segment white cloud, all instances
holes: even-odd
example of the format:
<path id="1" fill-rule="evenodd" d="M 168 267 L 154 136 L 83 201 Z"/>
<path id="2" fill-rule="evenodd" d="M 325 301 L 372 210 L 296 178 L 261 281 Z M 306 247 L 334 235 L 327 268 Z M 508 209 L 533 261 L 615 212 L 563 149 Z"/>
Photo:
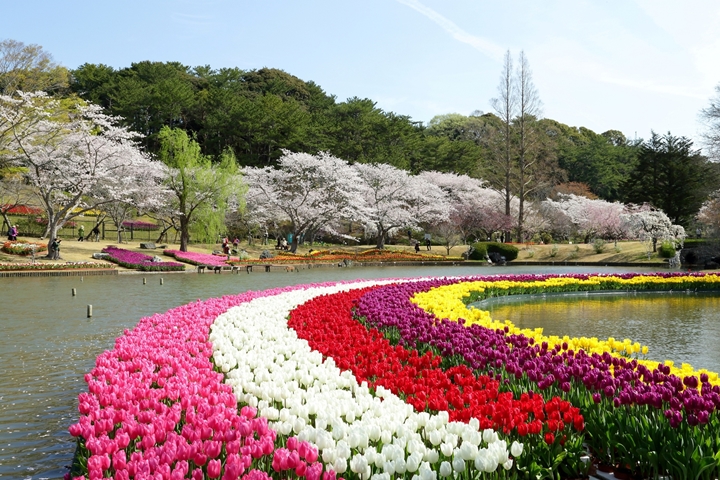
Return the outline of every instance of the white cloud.
<path id="1" fill-rule="evenodd" d="M 416 0 L 397 0 L 398 2 L 415 10 L 428 18 L 438 25 L 451 35 L 454 39 L 467 44 L 496 61 L 501 61 L 506 50 L 492 42 L 480 37 L 470 34 L 453 22 L 432 9 L 422 4 Z"/>

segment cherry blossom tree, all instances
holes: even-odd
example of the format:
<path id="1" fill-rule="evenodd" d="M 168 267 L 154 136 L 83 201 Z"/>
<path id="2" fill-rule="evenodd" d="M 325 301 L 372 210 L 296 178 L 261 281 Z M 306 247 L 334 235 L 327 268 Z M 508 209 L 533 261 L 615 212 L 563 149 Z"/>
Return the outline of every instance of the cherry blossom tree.
<path id="1" fill-rule="evenodd" d="M 168 199 L 171 192 L 162 184 L 168 172 L 164 164 L 158 161 L 152 161 L 142 156 L 129 159 L 128 163 L 118 168 L 115 176 L 106 179 L 100 184 L 95 195 L 97 204 L 102 199 L 108 199 L 107 203 L 103 203 L 103 211 L 112 219 L 117 231 L 117 243 L 122 243 L 123 223 L 130 218 L 133 213 L 159 212 L 169 205 Z"/>
<path id="2" fill-rule="evenodd" d="M 712 232 L 717 233 L 720 229 L 720 190 L 712 194 L 703 204 L 697 215 L 697 221 L 701 224 L 709 228 Z"/>
<path id="3" fill-rule="evenodd" d="M 662 211 L 646 204 L 639 206 L 628 206 L 628 213 L 623 214 L 623 218 L 627 221 L 630 227 L 630 231 L 635 237 L 649 245 L 648 253 L 657 251 L 657 244 L 658 240 L 667 240 L 671 241 L 677 245 L 682 245 L 686 236 L 684 228 L 679 225 L 673 225 L 670 218 Z"/>
<path id="4" fill-rule="evenodd" d="M 386 164 L 357 164 L 353 166 L 361 178 L 364 194 L 363 199 L 367 206 L 367 215 L 364 222 L 366 235 L 375 235 L 377 249 L 383 249 L 387 238 L 400 228 L 415 229 L 423 223 L 447 220 L 449 213 L 448 198 L 441 189 L 422 176 L 413 176 L 406 171 Z"/>
<path id="5" fill-rule="evenodd" d="M 4 97 L 0 101 L 12 115 L 4 115 L 10 139 L 5 155 L 23 170 L 27 184 L 32 188 L 36 198 L 45 211 L 48 222 L 44 236 L 54 241 L 58 231 L 67 221 L 92 209 L 99 209 L 114 199 L 98 194 L 98 189 L 110 182 L 131 165 L 140 165 L 148 161 L 136 145 L 137 134 L 117 125 L 117 119 L 104 114 L 97 105 L 74 104 L 66 107 L 42 94 L 26 94 L 19 92 L 15 100 Z M 55 254 L 51 247 L 47 255 L 52 258 Z"/>
<path id="6" fill-rule="evenodd" d="M 247 206 L 264 218 L 274 218 L 288 221 L 292 233 L 291 252 L 296 252 L 300 237 L 340 219 L 357 221 L 365 218 L 367 212 L 364 200 L 363 183 L 356 169 L 344 161 L 324 152 L 313 155 L 305 153 L 296 153 L 284 150 L 276 168 L 268 167 L 261 168 L 245 167 L 243 172 L 249 188 L 246 198 Z"/>
<path id="7" fill-rule="evenodd" d="M 449 225 L 442 227 L 443 231 L 450 235 L 450 225 L 454 227 L 466 244 L 469 235 L 481 236 L 483 240 L 496 231 L 506 231 L 512 228 L 514 224 L 513 217 L 504 213 L 505 200 L 502 194 L 493 189 L 485 187 L 485 181 L 464 175 L 431 171 L 419 173 L 418 176 L 441 188 L 447 197 L 450 206 Z M 509 204 L 517 204 L 517 199 Z"/>
<path id="8" fill-rule="evenodd" d="M 553 219 L 553 225 L 557 228 L 565 224 L 565 218 L 572 227 L 572 234 L 583 237 L 587 244 L 593 237 L 616 240 L 628 234 L 628 224 L 622 215 L 626 212 L 626 206 L 618 202 L 609 202 L 599 199 L 593 199 L 573 194 L 558 194 L 558 200 L 546 199 L 543 203 L 543 209 L 546 216 Z"/>

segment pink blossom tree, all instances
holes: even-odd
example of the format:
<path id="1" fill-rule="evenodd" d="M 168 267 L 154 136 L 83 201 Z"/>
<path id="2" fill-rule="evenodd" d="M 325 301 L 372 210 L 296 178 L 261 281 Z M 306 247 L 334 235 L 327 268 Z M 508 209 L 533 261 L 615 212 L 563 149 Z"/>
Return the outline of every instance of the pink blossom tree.
<path id="1" fill-rule="evenodd" d="M 496 231 L 506 231 L 512 229 L 514 225 L 513 216 L 504 214 L 504 205 L 505 199 L 496 190 L 486 187 L 483 180 L 470 177 L 466 175 L 430 171 L 419 173 L 420 177 L 438 186 L 444 191 L 450 205 L 450 211 L 448 221 L 454 227 L 464 243 L 467 243 L 468 238 L 472 235 L 483 240 Z M 449 229 L 443 228 L 449 233 Z"/>
<path id="2" fill-rule="evenodd" d="M 697 215 L 697 221 L 712 232 L 716 233 L 720 231 L 720 191 L 713 193 L 703 204 Z"/>
<path id="3" fill-rule="evenodd" d="M 572 194 L 559 194 L 559 200 L 546 199 L 543 203 L 543 210 L 548 218 L 552 220 L 552 226 L 556 229 L 564 230 L 569 234 L 581 236 L 586 243 L 593 238 L 611 239 L 616 240 L 628 235 L 628 224 L 623 216 L 626 212 L 626 206 L 618 202 L 609 202 L 599 199 L 591 199 L 584 196 Z"/>
<path id="4" fill-rule="evenodd" d="M 277 168 L 267 167 L 261 168 L 247 167 L 242 170 L 249 188 L 246 198 L 248 208 L 252 209 L 265 217 L 288 221 L 292 233 L 291 252 L 296 252 L 300 237 L 340 219 L 355 220 L 363 219 L 367 213 L 364 201 L 363 183 L 356 170 L 345 161 L 323 152 L 315 155 L 285 151 L 278 161 Z"/>

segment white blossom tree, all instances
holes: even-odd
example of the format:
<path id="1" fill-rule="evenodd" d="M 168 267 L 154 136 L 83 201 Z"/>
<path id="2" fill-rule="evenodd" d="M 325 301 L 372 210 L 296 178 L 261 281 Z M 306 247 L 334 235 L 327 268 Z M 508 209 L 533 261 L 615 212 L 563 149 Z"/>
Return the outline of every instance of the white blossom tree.
<path id="1" fill-rule="evenodd" d="M 0 98 L 0 102 L 6 110 L 3 117 L 8 123 L 7 131 L 11 138 L 3 154 L 23 170 L 27 182 L 46 214 L 48 222 L 44 236 L 54 241 L 58 231 L 67 221 L 92 209 L 100 209 L 112 200 L 102 195 L 95 195 L 100 187 L 112 181 L 129 165 L 139 165 L 148 160 L 140 151 L 136 144 L 137 134 L 117 125 L 117 119 L 102 113 L 100 107 L 93 105 L 74 104 L 66 107 L 42 94 L 25 94 L 20 91 L 15 99 L 7 97 Z M 49 247 L 48 256 L 55 257 L 55 252 Z"/>
<path id="2" fill-rule="evenodd" d="M 152 161 L 141 156 L 137 156 L 118 169 L 115 176 L 105 179 L 99 186 L 95 194 L 96 203 L 100 203 L 104 199 L 108 200 L 103 206 L 103 210 L 116 226 L 118 243 L 122 243 L 123 223 L 136 213 L 155 212 L 163 211 L 169 204 L 170 192 L 163 183 L 168 173 L 166 166 L 158 161 Z"/>
<path id="3" fill-rule="evenodd" d="M 406 171 L 386 164 L 354 164 L 363 183 L 364 200 L 367 205 L 367 215 L 365 219 L 366 234 L 376 236 L 376 248 L 383 249 L 387 238 L 400 228 L 415 229 L 425 222 L 434 222 L 447 220 L 449 213 L 449 200 L 442 190 L 422 176 L 413 176 Z"/>
<path id="4" fill-rule="evenodd" d="M 677 245 L 682 245 L 686 235 L 683 227 L 679 225 L 673 225 L 668 216 L 662 211 L 645 204 L 641 206 L 629 206 L 629 213 L 623 214 L 623 218 L 628 222 L 632 234 L 648 245 L 648 253 L 657 251 L 657 244 L 658 240 L 668 240 Z"/>
<path id="5" fill-rule="evenodd" d="M 345 161 L 323 152 L 315 155 L 285 151 L 278 161 L 277 168 L 266 167 L 262 168 L 246 167 L 243 172 L 249 188 L 246 198 L 248 207 L 267 219 L 274 217 L 289 222 L 292 234 L 291 251 L 296 252 L 300 238 L 311 232 L 320 230 L 324 226 L 340 219 L 357 221 L 365 218 L 367 213 L 364 198 L 363 183 L 356 170 Z"/>

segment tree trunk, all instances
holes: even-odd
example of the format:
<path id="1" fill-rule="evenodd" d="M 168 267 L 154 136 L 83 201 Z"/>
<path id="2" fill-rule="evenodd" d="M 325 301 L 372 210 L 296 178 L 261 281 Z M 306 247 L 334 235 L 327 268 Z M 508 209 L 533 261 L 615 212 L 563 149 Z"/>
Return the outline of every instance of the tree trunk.
<path id="1" fill-rule="evenodd" d="M 290 248 L 290 253 L 296 253 L 298 245 L 298 237 L 297 233 L 293 233 L 293 236 Z"/>
<path id="2" fill-rule="evenodd" d="M 184 215 L 180 217 L 180 251 L 187 252 L 189 241 L 189 223 L 186 217 Z"/>
<path id="3" fill-rule="evenodd" d="M 43 258 L 51 260 L 56 260 L 60 259 L 59 252 L 53 248 L 53 243 L 57 236 L 57 232 L 58 228 L 56 223 L 53 224 L 49 223 L 46 231 L 49 231 L 48 238 L 49 238 L 48 247 L 48 254 Z"/>
<path id="4" fill-rule="evenodd" d="M 162 229 L 155 243 L 162 243 L 163 236 L 164 237 L 165 237 L 167 233 L 173 226 L 174 225 L 170 224 Z"/>
<path id="5" fill-rule="evenodd" d="M 376 248 L 380 250 L 384 249 L 385 239 L 385 234 L 386 233 L 382 232 L 378 234 L 377 239 Z"/>

